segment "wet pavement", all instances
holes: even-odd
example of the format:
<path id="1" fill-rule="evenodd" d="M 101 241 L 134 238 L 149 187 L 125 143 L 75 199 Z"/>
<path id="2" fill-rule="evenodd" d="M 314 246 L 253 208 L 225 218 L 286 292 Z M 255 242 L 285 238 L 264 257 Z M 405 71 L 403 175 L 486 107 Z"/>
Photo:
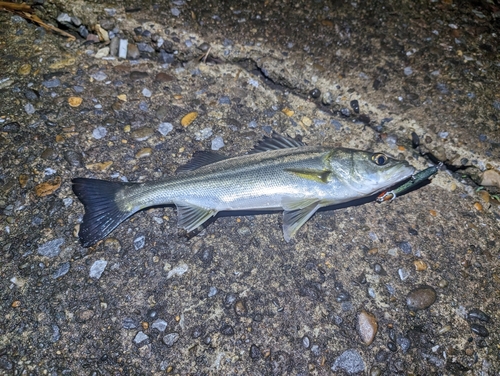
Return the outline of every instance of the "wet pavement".
<path id="1" fill-rule="evenodd" d="M 75 41 L 50 33 L 17 15 L 0 11 L 0 143 L 1 147 L 0 192 L 0 373 L 9 375 L 112 374 L 298 374 L 391 375 L 450 374 L 495 375 L 500 373 L 500 269 L 499 244 L 500 139 L 499 52 L 500 6 L 493 2 L 298 2 L 176 2 L 108 2 L 105 6 L 88 2 L 47 1 L 35 7 L 39 17 L 77 36 Z M 283 240 L 280 214 L 221 216 L 193 234 L 177 229 L 174 208 L 154 208 L 138 213 L 93 248 L 81 248 L 76 237 L 84 209 L 70 189 L 72 177 L 88 177 L 126 181 L 155 180 L 172 174 L 198 150 L 217 150 L 229 156 L 243 154 L 272 131 L 299 137 L 309 145 L 328 145 L 383 151 L 405 159 L 420 170 L 439 160 L 445 164 L 430 184 L 387 203 L 370 203 L 318 212 L 289 244 Z"/>

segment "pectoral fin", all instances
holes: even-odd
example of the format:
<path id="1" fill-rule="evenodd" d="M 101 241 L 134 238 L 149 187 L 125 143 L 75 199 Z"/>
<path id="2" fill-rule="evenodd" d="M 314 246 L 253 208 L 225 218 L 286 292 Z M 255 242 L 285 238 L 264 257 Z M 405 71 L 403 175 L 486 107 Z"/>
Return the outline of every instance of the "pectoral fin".
<path id="1" fill-rule="evenodd" d="M 320 207 L 323 206 L 320 201 L 316 201 L 300 209 L 294 210 L 285 210 L 283 214 L 283 227 L 284 237 L 287 242 L 291 240 L 291 239 L 295 234 Z"/>
<path id="2" fill-rule="evenodd" d="M 186 231 L 190 232 L 194 230 L 201 225 L 210 218 L 216 215 L 217 211 L 213 209 L 205 208 L 198 206 L 192 205 L 188 203 L 175 203 L 177 208 L 178 220 L 178 226 L 185 229 Z"/>

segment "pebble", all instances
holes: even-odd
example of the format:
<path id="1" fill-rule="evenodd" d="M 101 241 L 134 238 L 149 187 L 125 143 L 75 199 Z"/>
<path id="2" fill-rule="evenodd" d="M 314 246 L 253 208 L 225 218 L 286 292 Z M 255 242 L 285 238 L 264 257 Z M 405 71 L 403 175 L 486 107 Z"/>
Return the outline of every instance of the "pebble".
<path id="1" fill-rule="evenodd" d="M 482 186 L 494 186 L 498 188 L 500 188 L 500 173 L 495 170 L 490 169 L 490 170 L 485 170 L 482 176 L 481 183 Z"/>
<path id="2" fill-rule="evenodd" d="M 472 332 L 482 337 L 487 337 L 489 336 L 489 332 L 487 328 L 484 326 L 479 324 L 475 324 L 475 323 L 470 325 Z"/>
<path id="3" fill-rule="evenodd" d="M 226 336 L 233 336 L 235 332 L 233 327 L 225 323 L 224 323 L 221 328 L 220 330 L 221 334 L 225 335 Z"/>
<path id="4" fill-rule="evenodd" d="M 142 331 L 139 331 L 136 335 L 133 340 L 136 344 L 138 344 L 150 338 Z"/>
<path id="5" fill-rule="evenodd" d="M 201 130 L 196 132 L 195 133 L 195 139 L 198 141 L 205 140 L 209 138 L 213 135 L 213 132 L 211 128 L 205 128 Z"/>
<path id="6" fill-rule="evenodd" d="M 68 104 L 72 107 L 78 107 L 82 104 L 83 100 L 84 99 L 80 97 L 76 97 L 72 96 L 68 98 Z"/>
<path id="7" fill-rule="evenodd" d="M 47 88 L 54 88 L 60 86 L 61 83 L 59 79 L 57 78 L 52 78 L 54 79 L 47 80 L 42 82 L 42 85 Z"/>
<path id="8" fill-rule="evenodd" d="M 368 346 L 372 343 L 377 333 L 378 329 L 378 323 L 376 317 L 372 314 L 368 312 L 363 310 L 358 316 L 358 332 L 360 336 L 363 343 Z"/>
<path id="9" fill-rule="evenodd" d="M 340 112 L 342 116 L 346 117 L 350 117 L 350 110 L 347 108 L 341 108 Z"/>
<path id="10" fill-rule="evenodd" d="M 100 279 L 101 276 L 105 269 L 107 265 L 107 261 L 103 260 L 96 260 L 93 264 L 90 269 L 89 276 L 92 278 L 96 279 Z"/>
<path id="11" fill-rule="evenodd" d="M 25 98 L 31 101 L 35 101 L 38 100 L 38 96 L 36 92 L 32 90 L 28 89 L 24 91 Z"/>
<path id="12" fill-rule="evenodd" d="M 310 96 L 315 99 L 319 98 L 321 95 L 321 91 L 319 89 L 315 88 L 316 89 L 311 90 L 309 93 Z"/>
<path id="13" fill-rule="evenodd" d="M 130 43 L 129 45 L 128 43 L 127 54 L 127 58 L 133 60 L 135 60 L 139 58 L 140 56 L 140 52 L 136 44 Z"/>
<path id="14" fill-rule="evenodd" d="M 111 40 L 109 48 L 109 55 L 112 56 L 117 56 L 119 53 L 119 45 L 120 41 L 118 37 L 113 37 Z"/>
<path id="15" fill-rule="evenodd" d="M 219 98 L 219 104 L 225 104 L 230 105 L 231 103 L 231 101 L 229 97 L 227 96 L 223 96 Z"/>
<path id="16" fill-rule="evenodd" d="M 81 153 L 74 150 L 68 150 L 64 152 L 63 156 L 66 161 L 71 165 L 69 166 L 78 167 L 82 167 L 83 165 L 83 157 Z"/>
<path id="17" fill-rule="evenodd" d="M 415 260 L 414 263 L 416 271 L 424 271 L 426 270 L 428 266 L 427 265 L 424 261 L 420 260 Z"/>
<path id="18" fill-rule="evenodd" d="M 131 132 L 131 136 L 134 140 L 139 142 L 144 141 L 148 139 L 154 134 L 154 130 L 152 128 L 148 127 L 143 127 L 134 130 Z"/>
<path id="19" fill-rule="evenodd" d="M 124 318 L 122 322 L 122 327 L 125 329 L 134 329 L 138 327 L 137 321 L 131 318 Z"/>
<path id="20" fill-rule="evenodd" d="M 312 120 L 310 118 L 303 116 L 305 117 L 302 117 L 301 121 L 306 127 L 310 127 L 312 124 Z"/>
<path id="21" fill-rule="evenodd" d="M 362 372 L 365 370 L 365 365 L 363 359 L 359 353 L 359 352 L 354 349 L 349 349 L 344 352 L 338 357 L 336 359 L 334 363 L 331 368 L 334 372 L 341 369 L 350 374 L 354 374 Z"/>
<path id="22" fill-rule="evenodd" d="M 411 67 L 405 67 L 404 70 L 404 74 L 407 76 L 411 75 L 412 73 L 413 75 L 413 71 Z"/>
<path id="23" fill-rule="evenodd" d="M 165 136 L 173 130 L 173 126 L 171 123 L 167 122 L 161 122 L 158 127 L 158 131 L 164 136 Z"/>
<path id="24" fill-rule="evenodd" d="M 387 343 L 387 348 L 392 352 L 396 352 L 397 350 L 397 345 L 393 342 L 391 341 Z"/>
<path id="25" fill-rule="evenodd" d="M 58 256 L 60 252 L 60 247 L 64 244 L 65 240 L 63 238 L 59 238 L 47 242 L 43 244 L 38 247 L 37 252 L 39 255 L 51 258 L 54 257 Z"/>
<path id="26" fill-rule="evenodd" d="M 310 346 L 310 340 L 308 336 L 304 336 L 303 338 L 302 336 L 302 344 L 304 348 L 308 349 Z"/>
<path id="27" fill-rule="evenodd" d="M 401 249 L 404 254 L 411 254 L 412 252 L 412 247 L 410 243 L 406 241 L 402 241 L 404 242 L 400 242 L 397 244 L 400 249 Z"/>
<path id="28" fill-rule="evenodd" d="M 209 291 L 207 296 L 210 298 L 216 295 L 218 292 L 217 288 L 212 286 L 212 287 L 209 288 Z"/>
<path id="29" fill-rule="evenodd" d="M 63 276 L 69 272 L 70 268 L 70 263 L 68 262 L 64 262 L 66 263 L 61 264 L 52 275 L 52 279 L 56 279 Z"/>
<path id="30" fill-rule="evenodd" d="M 163 342 L 167 347 L 171 347 L 177 342 L 179 338 L 179 334 L 175 332 L 167 334 L 162 338 Z"/>
<path id="31" fill-rule="evenodd" d="M 168 325 L 166 321 L 161 319 L 157 319 L 157 320 L 153 322 L 152 327 L 153 329 L 157 329 L 158 331 L 163 332 L 166 330 L 167 326 Z"/>
<path id="32" fill-rule="evenodd" d="M 398 269 L 398 273 L 401 280 L 404 281 L 409 278 L 410 274 L 410 273 L 407 269 L 403 268 L 399 268 L 401 269 Z"/>
<path id="33" fill-rule="evenodd" d="M 19 68 L 17 72 L 20 75 L 25 76 L 30 74 L 31 72 L 32 66 L 29 64 L 22 64 Z"/>
<path id="34" fill-rule="evenodd" d="M 191 112 L 182 117 L 181 121 L 181 125 L 184 127 L 186 127 L 190 125 L 198 116 L 198 113 L 196 112 Z"/>
<path id="35" fill-rule="evenodd" d="M 435 302 L 436 298 L 436 292 L 433 287 L 427 286 L 423 286 L 412 290 L 409 292 L 406 298 L 406 304 L 410 310 L 422 310 L 427 308 L 431 306 Z"/>
<path id="36" fill-rule="evenodd" d="M 71 17 L 66 13 L 60 13 L 57 17 L 57 21 L 61 23 L 71 23 Z"/>
<path id="37" fill-rule="evenodd" d="M 148 147 L 140 150 L 135 154 L 135 158 L 138 159 L 145 158 L 151 156 L 152 152 L 152 148 Z"/>
<path id="38" fill-rule="evenodd" d="M 234 310 L 237 316 L 243 316 L 247 314 L 247 309 L 245 304 L 244 301 L 240 300 L 239 300 L 235 303 L 234 308 Z"/>
<path id="39" fill-rule="evenodd" d="M 152 95 L 151 91 L 149 89 L 145 88 L 142 91 L 142 95 L 147 98 L 150 98 Z"/>
<path id="40" fill-rule="evenodd" d="M 77 30 L 80 36 L 85 39 L 88 37 L 89 33 L 88 29 L 83 25 L 80 25 Z"/>
<path id="41" fill-rule="evenodd" d="M 350 105 L 353 110 L 356 114 L 359 114 L 360 111 L 359 104 L 358 100 L 352 100 L 351 102 L 350 100 Z"/>
<path id="42" fill-rule="evenodd" d="M 118 57 L 122 59 L 124 59 L 127 57 L 128 47 L 128 40 L 126 39 L 120 39 L 119 44 L 118 53 Z"/>
<path id="43" fill-rule="evenodd" d="M 160 82 L 169 82 L 174 80 L 175 79 L 174 76 L 171 75 L 163 72 L 159 72 L 155 77 L 155 81 Z"/>
<path id="44" fill-rule="evenodd" d="M 104 72 L 100 71 L 99 71 L 95 73 L 90 76 L 97 81 L 103 81 L 107 79 L 108 77 Z"/>
<path id="45" fill-rule="evenodd" d="M 178 8 L 174 7 L 175 8 L 171 8 L 171 14 L 176 17 L 178 17 L 180 14 L 180 10 Z"/>
<path id="46" fill-rule="evenodd" d="M 145 236 L 140 236 L 136 238 L 135 238 L 133 242 L 134 244 L 134 248 L 136 251 L 141 249 L 144 247 L 145 243 Z"/>
<path id="47" fill-rule="evenodd" d="M 260 358 L 261 356 L 262 355 L 260 350 L 259 347 L 254 344 L 252 344 L 249 351 L 249 355 L 251 359 L 255 360 Z"/>
<path id="48" fill-rule="evenodd" d="M 405 337 L 399 336 L 397 339 L 397 343 L 400 347 L 403 353 L 406 353 L 409 349 L 411 345 L 411 340 Z"/>
<path id="49" fill-rule="evenodd" d="M 181 276 L 186 273 L 189 269 L 188 265 L 183 263 L 178 265 L 169 271 L 167 275 L 167 279 L 169 279 L 175 276 Z"/>
<path id="50" fill-rule="evenodd" d="M 330 92 L 325 92 L 322 97 L 322 102 L 323 104 L 328 106 L 333 104 L 334 99 L 332 93 Z"/>
<path id="51" fill-rule="evenodd" d="M 101 59 L 105 57 L 109 56 L 110 52 L 110 48 L 108 47 L 104 47 L 100 49 L 96 52 L 96 53 L 94 57 L 98 59 Z"/>
<path id="52" fill-rule="evenodd" d="M 211 147 L 212 150 L 217 150 L 221 149 L 225 145 L 222 137 L 218 136 L 212 140 Z"/>
<path id="53" fill-rule="evenodd" d="M 468 316 L 469 320 L 474 320 L 476 319 L 485 322 L 490 322 L 490 316 L 478 309 L 473 309 L 469 311 Z"/>
<path id="54" fill-rule="evenodd" d="M 24 108 L 25 108 L 26 113 L 29 115 L 30 115 L 36 112 L 35 108 L 34 107 L 31 103 L 27 103 Z"/>
<path id="55" fill-rule="evenodd" d="M 11 133 L 15 133 L 19 132 L 20 128 L 20 126 L 18 122 L 12 122 L 5 124 L 2 128 L 2 132 Z"/>
<path id="56" fill-rule="evenodd" d="M 104 138 L 107 134 L 107 130 L 106 128 L 102 126 L 99 126 L 93 130 L 92 135 L 95 139 L 100 139 Z"/>

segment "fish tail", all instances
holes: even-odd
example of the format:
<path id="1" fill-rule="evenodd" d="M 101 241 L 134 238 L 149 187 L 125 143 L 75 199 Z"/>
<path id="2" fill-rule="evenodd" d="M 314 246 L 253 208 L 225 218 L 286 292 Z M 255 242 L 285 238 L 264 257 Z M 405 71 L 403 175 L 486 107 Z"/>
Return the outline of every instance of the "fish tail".
<path id="1" fill-rule="evenodd" d="M 130 183 L 114 182 L 94 179 L 80 178 L 76 178 L 72 180 L 72 187 L 73 191 L 84 206 L 85 212 L 79 231 L 79 238 L 83 247 L 88 247 L 96 243 L 104 238 L 115 229 L 118 225 L 138 210 L 134 208 L 127 210 L 117 204 L 116 198 L 116 194 L 126 186 L 134 184 Z"/>

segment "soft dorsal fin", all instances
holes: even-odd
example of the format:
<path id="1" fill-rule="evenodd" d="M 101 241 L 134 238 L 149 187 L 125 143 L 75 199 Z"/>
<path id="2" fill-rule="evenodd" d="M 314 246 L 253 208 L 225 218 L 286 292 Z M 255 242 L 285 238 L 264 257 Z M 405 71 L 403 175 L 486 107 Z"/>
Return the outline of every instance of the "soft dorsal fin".
<path id="1" fill-rule="evenodd" d="M 224 160 L 229 158 L 225 156 L 211 151 L 198 151 L 193 154 L 192 159 L 184 165 L 177 167 L 176 173 L 191 171 L 195 170 L 204 166 Z"/>
<path id="2" fill-rule="evenodd" d="M 253 154 L 273 150 L 292 148 L 300 147 L 306 145 L 302 142 L 289 137 L 280 135 L 274 131 L 271 135 L 271 137 L 266 136 L 247 154 Z"/>

